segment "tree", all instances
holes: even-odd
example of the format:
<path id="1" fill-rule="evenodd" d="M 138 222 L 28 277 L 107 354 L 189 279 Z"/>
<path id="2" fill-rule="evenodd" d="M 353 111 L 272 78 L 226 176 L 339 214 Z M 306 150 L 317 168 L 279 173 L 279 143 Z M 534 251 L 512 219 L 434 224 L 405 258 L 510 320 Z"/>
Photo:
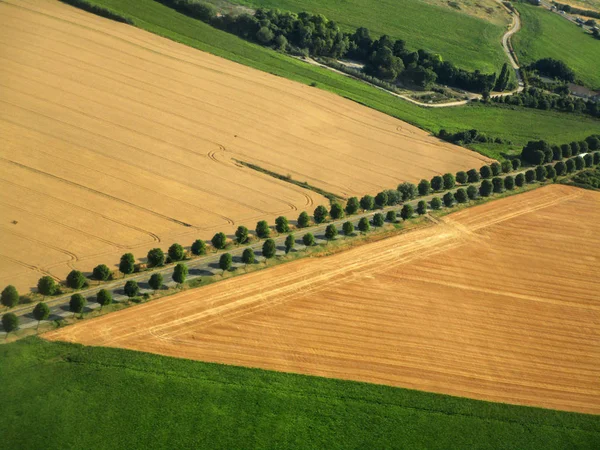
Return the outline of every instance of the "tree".
<path id="1" fill-rule="evenodd" d="M 546 168 L 543 166 L 540 165 L 535 168 L 535 175 L 536 181 L 544 181 L 546 177 Z"/>
<path id="2" fill-rule="evenodd" d="M 101 305 L 101 311 L 104 306 L 111 304 L 113 300 L 111 292 L 105 289 L 101 289 L 97 294 L 96 298 L 98 303 Z"/>
<path id="3" fill-rule="evenodd" d="M 238 227 L 235 232 L 236 240 L 239 245 L 247 244 L 249 236 L 249 231 L 247 227 L 243 226 L 238 226 Z"/>
<path id="4" fill-rule="evenodd" d="M 226 246 L 227 241 L 227 237 L 223 232 L 219 232 L 215 234 L 211 240 L 211 242 L 214 248 L 218 250 L 220 249 L 224 249 Z"/>
<path id="5" fill-rule="evenodd" d="M 420 200 L 417 206 L 417 212 L 419 215 L 423 215 L 427 213 L 427 202 L 423 200 Z"/>
<path id="6" fill-rule="evenodd" d="M 455 179 L 457 183 L 462 184 L 466 184 L 468 181 L 468 176 L 467 172 L 463 171 L 460 171 L 456 173 L 456 177 Z"/>
<path id="7" fill-rule="evenodd" d="M 128 280 L 125 285 L 124 288 L 124 292 L 127 297 L 131 298 L 135 297 L 140 294 L 139 293 L 139 286 L 136 280 Z"/>
<path id="8" fill-rule="evenodd" d="M 493 176 L 497 176 L 500 175 L 501 171 L 501 166 L 499 163 L 495 162 L 490 165 L 490 167 Z"/>
<path id="9" fill-rule="evenodd" d="M 255 256 L 254 251 L 250 248 L 245 248 L 242 254 L 242 261 L 246 266 L 249 264 L 253 264 L 255 261 Z"/>
<path id="10" fill-rule="evenodd" d="M 574 157 L 575 162 L 575 166 L 576 170 L 581 170 L 584 168 L 585 164 L 583 158 L 579 156 L 578 155 L 575 159 Z"/>
<path id="11" fill-rule="evenodd" d="M 442 206 L 442 202 L 440 198 L 438 197 L 434 197 L 431 201 L 431 208 L 434 210 L 439 210 Z"/>
<path id="12" fill-rule="evenodd" d="M 155 291 L 156 291 L 162 288 L 163 284 L 163 278 L 162 274 L 158 273 L 153 273 L 155 274 L 152 274 L 148 282 L 149 286 Z"/>
<path id="13" fill-rule="evenodd" d="M 375 205 L 375 201 L 373 197 L 369 195 L 366 195 L 361 198 L 360 203 L 361 208 L 366 211 L 366 210 L 370 210 L 374 209 Z"/>
<path id="14" fill-rule="evenodd" d="M 173 261 L 180 261 L 184 259 L 185 255 L 185 251 L 183 247 L 179 244 L 175 243 L 170 246 L 168 250 L 168 254 L 172 262 Z"/>
<path id="15" fill-rule="evenodd" d="M 18 329 L 19 325 L 19 318 L 13 313 L 7 313 L 2 316 L 2 325 L 4 330 L 7 334 L 14 331 Z"/>
<path id="16" fill-rule="evenodd" d="M 525 176 L 521 173 L 519 174 L 517 174 L 515 178 L 515 185 L 518 187 L 522 187 L 525 183 Z"/>
<path id="17" fill-rule="evenodd" d="M 571 147 L 569 144 L 564 144 L 560 146 L 561 150 L 562 158 L 565 159 L 569 158 L 572 156 L 572 152 Z"/>
<path id="18" fill-rule="evenodd" d="M 397 220 L 397 215 L 396 211 L 392 210 L 391 210 L 386 213 L 386 220 L 391 223 L 395 223 Z"/>
<path id="19" fill-rule="evenodd" d="M 294 248 L 295 244 L 295 239 L 293 234 L 289 234 L 286 238 L 285 243 L 285 253 L 287 254 Z"/>
<path id="20" fill-rule="evenodd" d="M 502 173 L 508 173 L 512 171 L 512 166 L 511 161 L 508 161 L 506 160 L 501 163 L 501 169 Z"/>
<path id="21" fill-rule="evenodd" d="M 109 267 L 103 264 L 100 264 L 93 269 L 92 276 L 95 280 L 101 281 L 105 281 L 109 279 L 111 275 L 111 271 L 110 271 Z"/>
<path id="22" fill-rule="evenodd" d="M 173 281 L 174 281 L 179 285 L 183 284 L 185 281 L 187 277 L 188 273 L 188 267 L 186 264 L 182 263 L 178 263 L 175 267 L 172 276 Z M 224 255 L 222 255 L 221 258 L 222 259 Z"/>
<path id="23" fill-rule="evenodd" d="M 83 311 L 87 303 L 87 301 L 83 295 L 79 294 L 75 294 L 71 296 L 69 304 L 69 309 L 74 315 L 78 313 L 81 314 L 81 318 L 83 315 Z"/>
<path id="24" fill-rule="evenodd" d="M 326 227 L 325 233 L 325 237 L 329 242 L 329 240 L 333 240 L 338 235 L 338 231 L 335 225 L 331 224 Z"/>
<path id="25" fill-rule="evenodd" d="M 310 224 L 310 218 L 307 212 L 301 212 L 299 216 L 297 221 L 298 223 L 298 227 L 300 228 L 304 228 L 309 226 Z"/>
<path id="26" fill-rule="evenodd" d="M 273 239 L 267 239 L 264 243 L 262 249 L 262 253 L 265 258 L 269 259 L 274 257 L 276 253 L 276 247 L 275 243 Z"/>
<path id="27" fill-rule="evenodd" d="M 387 192 L 381 192 L 376 195 L 375 199 L 375 203 L 377 207 L 382 208 L 386 206 L 388 201 L 388 197 L 386 193 Z"/>
<path id="28" fill-rule="evenodd" d="M 289 223 L 286 217 L 282 216 L 280 216 L 276 218 L 275 223 L 275 227 L 277 232 L 281 234 L 289 232 Z"/>
<path id="29" fill-rule="evenodd" d="M 81 289 L 86 283 L 86 279 L 82 272 L 76 270 L 72 270 L 67 276 L 66 281 L 67 286 L 73 289 Z"/>
<path id="30" fill-rule="evenodd" d="M 565 162 L 567 173 L 571 173 L 575 171 L 575 162 L 573 158 L 569 159 Z"/>
<path id="31" fill-rule="evenodd" d="M 315 243 L 315 239 L 313 234 L 311 233 L 307 233 L 303 236 L 302 240 L 304 245 L 307 247 L 313 246 Z"/>
<path id="32" fill-rule="evenodd" d="M 570 143 L 570 144 L 572 156 L 576 156 L 579 155 L 580 151 L 580 147 L 578 142 L 574 141 Z"/>
<path id="33" fill-rule="evenodd" d="M 423 179 L 419 182 L 418 187 L 418 192 L 420 196 L 425 196 L 430 194 L 431 192 L 431 183 L 428 181 Z"/>
<path id="34" fill-rule="evenodd" d="M 455 200 L 459 203 L 465 203 L 469 200 L 466 190 L 463 188 L 459 188 L 454 195 Z"/>
<path id="35" fill-rule="evenodd" d="M 256 34 L 256 38 L 260 43 L 264 45 L 268 45 L 273 39 L 274 38 L 274 34 L 268 27 L 264 26 L 258 30 Z"/>
<path id="36" fill-rule="evenodd" d="M 205 255 L 206 253 L 206 244 L 203 240 L 197 239 L 199 240 L 194 241 L 192 245 L 191 246 L 191 250 L 192 254 L 199 256 L 200 255 Z"/>
<path id="37" fill-rule="evenodd" d="M 521 162 L 520 159 L 514 158 L 516 159 L 511 160 L 511 162 L 513 170 L 514 171 L 518 170 L 521 166 Z"/>
<path id="38" fill-rule="evenodd" d="M 431 188 L 435 191 L 439 191 L 443 190 L 444 186 L 444 181 L 442 176 L 434 176 L 431 181 Z"/>
<path id="39" fill-rule="evenodd" d="M 324 222 L 326 220 L 328 213 L 327 209 L 323 206 L 319 205 L 314 211 L 313 215 L 315 223 L 319 224 Z"/>
<path id="40" fill-rule="evenodd" d="M 385 221 L 384 218 L 383 214 L 379 213 L 378 213 L 373 216 L 373 224 L 375 227 L 379 227 L 383 226 Z"/>
<path id="41" fill-rule="evenodd" d="M 369 220 L 365 217 L 364 217 L 360 219 L 358 224 L 358 228 L 361 233 L 365 233 L 370 231 L 370 225 Z"/>
<path id="42" fill-rule="evenodd" d="M 554 180 L 556 177 L 556 171 L 554 167 L 550 164 L 549 164 L 545 166 L 546 171 L 546 175 L 547 179 Z"/>
<path id="43" fill-rule="evenodd" d="M 478 196 L 478 190 L 476 186 L 472 185 L 471 185 L 467 188 L 466 192 L 469 199 L 472 200 L 476 199 Z"/>
<path id="44" fill-rule="evenodd" d="M 486 165 L 480 168 L 480 174 L 481 178 L 486 179 L 488 179 L 492 177 L 492 171 L 490 166 Z"/>
<path id="45" fill-rule="evenodd" d="M 343 224 L 342 229 L 345 236 L 351 236 L 354 232 L 354 225 L 349 221 L 348 221 Z"/>
<path id="46" fill-rule="evenodd" d="M 447 173 L 443 175 L 443 187 L 446 191 L 455 187 L 456 183 L 455 177 L 451 173 Z"/>
<path id="47" fill-rule="evenodd" d="M 525 174 L 525 178 L 528 183 L 532 183 L 535 182 L 536 178 L 536 175 L 534 170 L 530 169 L 531 170 L 527 170 Z"/>
<path id="48" fill-rule="evenodd" d="M 50 296 L 55 294 L 57 290 L 57 286 L 55 281 L 52 277 L 48 276 L 44 276 L 39 279 L 37 285 L 38 292 L 44 296 Z"/>
<path id="49" fill-rule="evenodd" d="M 600 163 L 600 152 L 594 152 L 593 155 L 593 164 L 595 165 L 599 165 Z"/>
<path id="50" fill-rule="evenodd" d="M 562 159 L 562 151 L 559 145 L 554 145 L 551 147 L 553 155 L 553 160 L 558 160 Z"/>
<path id="51" fill-rule="evenodd" d="M 7 307 L 7 308 L 11 308 L 15 306 L 19 303 L 20 297 L 18 292 L 16 288 L 12 285 L 7 285 L 4 289 L 1 294 L 0 299 L 1 304 Z"/>
<path id="52" fill-rule="evenodd" d="M 513 190 L 515 185 L 515 181 L 513 177 L 511 176 L 506 176 L 504 179 L 504 188 L 507 190 Z"/>
<path id="53" fill-rule="evenodd" d="M 269 238 L 271 230 L 268 224 L 265 220 L 264 220 L 257 222 L 256 229 L 255 228 L 256 233 L 259 238 L 264 239 Z"/>
<path id="54" fill-rule="evenodd" d="M 397 205 L 402 202 L 402 196 L 399 191 L 398 191 L 394 189 L 390 189 L 383 191 L 387 194 L 388 198 L 387 205 L 391 206 L 393 205 Z"/>
<path id="55" fill-rule="evenodd" d="M 38 328 L 41 321 L 44 320 L 48 319 L 50 312 L 49 308 L 47 304 L 43 302 L 40 302 L 34 307 L 33 312 L 33 316 L 38 322 Z"/>
<path id="56" fill-rule="evenodd" d="M 559 176 L 564 175 L 566 172 L 566 164 L 562 161 L 560 161 L 556 163 L 554 167 L 557 176 Z"/>
<path id="57" fill-rule="evenodd" d="M 582 158 L 584 159 L 585 167 L 592 167 L 593 163 L 593 158 L 592 154 L 588 153 Z"/>
<path id="58" fill-rule="evenodd" d="M 589 150 L 588 143 L 585 141 L 580 141 L 579 143 L 580 153 L 587 153 Z"/>
<path id="59" fill-rule="evenodd" d="M 475 183 L 480 181 L 481 177 L 480 178 L 480 173 L 475 169 L 471 169 L 467 172 L 468 182 L 471 183 Z"/>
<path id="60" fill-rule="evenodd" d="M 357 197 L 352 197 L 347 200 L 345 211 L 346 210 L 347 215 L 357 214 L 356 213 L 360 207 L 360 204 Z"/>
<path id="61" fill-rule="evenodd" d="M 336 202 L 331 205 L 330 213 L 329 213 L 331 218 L 335 220 L 340 219 L 344 217 L 344 210 L 342 206 L 338 203 Z"/>
<path id="62" fill-rule="evenodd" d="M 487 179 L 484 179 L 481 184 L 479 190 L 479 192 L 480 196 L 485 197 L 489 197 L 493 191 L 493 187 L 492 182 Z"/>
<path id="63" fill-rule="evenodd" d="M 127 254 L 122 255 L 120 260 L 119 267 L 119 271 L 125 275 L 133 273 L 135 269 L 135 259 L 134 255 L 130 253 L 125 253 Z"/>
<path id="64" fill-rule="evenodd" d="M 147 257 L 148 262 L 149 266 L 154 267 L 159 267 L 164 265 L 165 261 L 165 255 L 161 248 L 153 248 L 148 252 Z"/>
<path id="65" fill-rule="evenodd" d="M 447 207 L 452 207 L 453 205 L 455 200 L 454 195 L 450 192 L 448 192 L 444 194 L 443 199 L 444 205 Z"/>
<path id="66" fill-rule="evenodd" d="M 600 135 L 593 135 L 586 138 L 586 141 L 588 145 L 589 150 L 593 151 L 598 150 L 600 150 Z"/>
<path id="67" fill-rule="evenodd" d="M 405 220 L 411 219 L 414 213 L 413 207 L 409 204 L 405 204 L 402 208 L 400 214 L 402 219 Z"/>
<path id="68" fill-rule="evenodd" d="M 417 186 L 411 183 L 407 182 L 402 182 L 404 183 L 399 184 L 397 189 L 401 196 L 401 201 L 406 201 L 414 199 L 418 194 Z"/>
<path id="69" fill-rule="evenodd" d="M 500 193 L 504 192 L 504 183 L 502 178 L 500 177 L 494 177 L 492 180 L 493 188 L 493 192 L 498 193 Z"/>
<path id="70" fill-rule="evenodd" d="M 535 165 L 542 164 L 546 159 L 547 154 L 551 159 L 553 154 L 551 149 L 550 144 L 543 140 L 539 140 L 537 141 L 529 141 L 523 149 L 522 148 L 521 157 L 522 159 L 530 163 Z"/>

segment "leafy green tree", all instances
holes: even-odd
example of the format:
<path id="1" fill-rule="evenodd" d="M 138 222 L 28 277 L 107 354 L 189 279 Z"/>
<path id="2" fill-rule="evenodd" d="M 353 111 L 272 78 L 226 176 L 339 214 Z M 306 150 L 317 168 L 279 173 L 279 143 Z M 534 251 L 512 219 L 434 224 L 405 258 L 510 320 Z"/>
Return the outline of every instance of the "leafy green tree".
<path id="1" fill-rule="evenodd" d="M 444 189 L 444 181 L 442 176 L 434 176 L 431 181 L 431 188 L 435 191 L 440 191 Z"/>
<path id="2" fill-rule="evenodd" d="M 1 294 L 0 299 L 1 304 L 7 307 L 7 308 L 11 308 L 15 306 L 19 303 L 20 296 L 16 288 L 12 285 L 7 285 L 4 289 Z"/>
<path id="3" fill-rule="evenodd" d="M 106 281 L 110 278 L 111 274 L 111 269 L 110 271 L 109 267 L 104 264 L 100 264 L 93 269 L 92 276 L 95 280 L 102 281 Z"/>
<path id="4" fill-rule="evenodd" d="M 446 192 L 448 193 L 444 194 L 443 199 L 444 205 L 447 207 L 452 207 L 454 204 L 455 200 L 454 195 L 450 192 Z"/>
<path id="5" fill-rule="evenodd" d="M 486 165 L 485 165 L 480 168 L 480 175 L 482 179 L 490 179 L 492 176 L 492 170 L 490 166 Z"/>
<path id="6" fill-rule="evenodd" d="M 417 212 L 419 215 L 423 215 L 427 213 L 427 202 L 423 200 L 420 200 L 417 206 Z"/>
<path id="7" fill-rule="evenodd" d="M 593 166 L 593 158 L 592 154 L 588 153 L 582 158 L 584 159 L 585 167 L 589 167 L 588 168 Z"/>
<path id="8" fill-rule="evenodd" d="M 455 187 L 456 183 L 455 177 L 451 173 L 447 173 L 443 175 L 443 187 L 446 191 Z"/>
<path id="9" fill-rule="evenodd" d="M 170 246 L 168 250 L 168 254 L 172 262 L 173 261 L 180 261 L 184 259 L 185 255 L 185 251 L 183 247 L 179 244 L 175 243 Z"/>
<path id="10" fill-rule="evenodd" d="M 67 286 L 73 289 L 81 289 L 86 283 L 86 279 L 82 272 L 76 270 L 72 270 L 67 276 L 66 281 Z"/>
<path id="11" fill-rule="evenodd" d="M 349 221 L 348 221 L 343 224 L 342 229 L 345 236 L 351 236 L 354 232 L 354 225 Z"/>
<path id="12" fill-rule="evenodd" d="M 334 224 L 331 224 L 326 227 L 325 233 L 325 237 L 328 241 L 331 240 L 335 239 L 338 234 L 338 230 Z"/>
<path id="13" fill-rule="evenodd" d="M 501 193 L 504 192 L 504 182 L 502 178 L 500 177 L 494 177 L 492 180 L 493 188 L 493 192 L 497 193 Z"/>
<path id="14" fill-rule="evenodd" d="M 480 178 L 480 174 L 476 169 L 472 169 L 467 172 L 468 182 L 471 183 L 475 183 L 480 181 L 481 177 Z"/>
<path id="15" fill-rule="evenodd" d="M 468 181 L 468 177 L 467 172 L 463 171 L 460 171 L 456 173 L 456 177 L 455 179 L 457 184 L 466 184 Z"/>
<path id="16" fill-rule="evenodd" d="M 298 223 L 298 227 L 300 228 L 304 228 L 309 226 L 310 224 L 310 218 L 307 212 L 303 211 L 305 212 L 300 213 L 300 214 L 297 221 Z"/>
<path id="17" fill-rule="evenodd" d="M 362 209 L 366 211 L 369 210 L 373 210 L 375 207 L 375 201 L 373 197 L 369 195 L 366 195 L 361 198 L 360 203 Z"/>
<path id="18" fill-rule="evenodd" d="M 580 141 L 579 143 L 580 153 L 586 153 L 590 150 L 589 149 L 588 145 L 586 141 Z"/>
<path id="19" fill-rule="evenodd" d="M 431 207 L 433 210 L 437 210 L 441 209 L 442 205 L 442 201 L 441 200 L 439 197 L 434 197 L 431 201 Z"/>
<path id="20" fill-rule="evenodd" d="M 595 165 L 599 165 L 600 163 L 600 152 L 594 152 L 593 155 L 593 164 Z"/>
<path id="21" fill-rule="evenodd" d="M 246 266 L 249 264 L 254 264 L 255 260 L 255 255 L 254 251 L 250 248 L 245 248 L 242 254 L 242 261 Z"/>
<path id="22" fill-rule="evenodd" d="M 224 232 L 219 232 L 215 234 L 211 240 L 211 242 L 214 248 L 218 250 L 220 249 L 224 249 L 226 246 L 227 241 L 227 237 Z M 268 224 L 267 227 L 268 229 Z"/>
<path id="23" fill-rule="evenodd" d="M 573 142 L 570 143 L 571 151 L 572 155 L 575 156 L 579 155 L 580 151 L 580 147 L 578 142 L 573 141 Z"/>
<path id="24" fill-rule="evenodd" d="M 264 26 L 258 30 L 256 34 L 256 38 L 260 43 L 264 45 L 268 45 L 272 41 L 274 37 L 274 34 L 268 27 Z"/>
<path id="25" fill-rule="evenodd" d="M 593 151 L 598 150 L 600 150 L 600 135 L 594 135 L 586 138 L 586 141 L 588 145 L 589 150 Z"/>
<path id="26" fill-rule="evenodd" d="M 191 252 L 195 255 L 199 256 L 200 255 L 205 255 L 206 253 L 206 244 L 203 240 L 197 239 L 199 240 L 194 241 L 191 247 Z"/>
<path id="27" fill-rule="evenodd" d="M 97 294 L 96 297 L 97 301 L 101 306 L 100 311 L 105 306 L 111 304 L 113 300 L 111 292 L 105 289 L 101 289 Z"/>
<path id="28" fill-rule="evenodd" d="M 504 173 L 508 173 L 512 171 L 512 166 L 511 161 L 508 161 L 506 160 L 501 163 L 501 171 Z"/>
<path id="29" fill-rule="evenodd" d="M 319 224 L 324 222 L 327 219 L 328 213 L 327 209 L 324 206 L 320 205 L 314 211 L 313 215 L 315 223 Z"/>
<path id="30" fill-rule="evenodd" d="M 384 225 L 384 218 L 383 214 L 379 213 L 378 213 L 373 216 L 373 225 L 376 227 L 380 227 Z"/>
<path id="31" fill-rule="evenodd" d="M 463 188 L 459 188 L 454 195 L 455 200 L 459 203 L 465 203 L 469 200 L 466 190 Z"/>
<path id="32" fill-rule="evenodd" d="M 315 239 L 313 234 L 311 233 L 307 233 L 303 236 L 302 241 L 303 239 L 303 244 L 307 247 L 313 246 L 315 243 Z"/>
<path id="33" fill-rule="evenodd" d="M 536 178 L 536 175 L 534 170 L 530 169 L 526 171 L 525 176 L 527 183 L 531 183 L 535 182 Z"/>
<path id="34" fill-rule="evenodd" d="M 493 176 L 497 176 L 500 175 L 501 171 L 501 166 L 499 163 L 495 162 L 490 165 L 490 167 Z"/>
<path id="35" fill-rule="evenodd" d="M 162 274 L 158 273 L 153 273 L 155 274 L 152 274 L 148 282 L 149 286 L 155 291 L 156 291 L 162 288 L 163 284 L 163 278 Z"/>
<path id="36" fill-rule="evenodd" d="M 256 229 L 255 228 L 256 233 L 259 238 L 264 239 L 269 238 L 271 230 L 268 224 L 265 220 L 264 220 L 257 222 Z"/>
<path id="37" fill-rule="evenodd" d="M 342 206 L 338 203 L 336 202 L 332 204 L 330 211 L 330 217 L 335 220 L 336 220 L 340 219 L 344 217 L 344 210 Z"/>
<path id="38" fill-rule="evenodd" d="M 130 253 L 125 253 L 127 254 L 122 255 L 120 260 L 119 267 L 119 271 L 125 275 L 133 273 L 135 269 L 135 259 L 134 255 Z"/>
<path id="39" fill-rule="evenodd" d="M 520 159 L 516 158 L 512 160 L 511 161 L 511 162 L 513 170 L 514 171 L 518 170 L 521 166 L 521 162 Z"/>
<path id="40" fill-rule="evenodd" d="M 513 190 L 515 185 L 515 181 L 513 177 L 511 176 L 506 176 L 504 179 L 504 188 L 507 190 Z"/>
<path id="41" fill-rule="evenodd" d="M 267 239 L 264 243 L 262 249 L 262 253 L 265 258 L 269 259 L 274 257 L 276 253 L 276 247 L 275 243 L 273 239 Z"/>
<path id="42" fill-rule="evenodd" d="M 287 255 L 290 251 L 291 252 L 295 245 L 295 239 L 293 234 L 289 234 L 286 238 L 285 243 L 285 252 Z"/>
<path id="43" fill-rule="evenodd" d="M 535 171 L 536 181 L 544 181 L 546 177 L 546 169 L 545 167 L 540 165 L 535 168 Z"/>
<path id="44" fill-rule="evenodd" d="M 161 248 L 153 248 L 148 252 L 147 257 L 148 263 L 150 267 L 159 267 L 164 265 L 165 261 L 165 255 Z"/>
<path id="45" fill-rule="evenodd" d="M 418 191 L 417 186 L 411 183 L 407 182 L 402 182 L 404 183 L 399 184 L 397 189 L 401 196 L 401 201 L 406 201 L 414 199 L 418 195 Z"/>
<path id="46" fill-rule="evenodd" d="M 573 158 L 569 159 L 565 162 L 567 173 L 571 173 L 575 171 L 575 162 Z"/>
<path id="47" fill-rule="evenodd" d="M 391 223 L 395 223 L 397 220 L 397 215 L 396 211 L 392 210 L 391 210 L 386 213 L 386 220 Z"/>
<path id="48" fill-rule="evenodd" d="M 418 185 L 418 192 L 420 196 L 425 196 L 430 194 L 432 190 L 430 181 L 425 180 L 421 180 Z"/>
<path id="49" fill-rule="evenodd" d="M 522 187 L 525 183 L 525 177 L 522 173 L 515 175 L 515 185 L 518 187 Z"/>
<path id="50" fill-rule="evenodd" d="M 564 175 L 566 172 L 566 166 L 564 162 L 562 161 L 560 161 L 556 163 L 554 167 L 556 172 L 556 175 L 559 176 Z"/>
<path id="51" fill-rule="evenodd" d="M 128 280 L 125 285 L 124 288 L 124 292 L 127 297 L 131 298 L 135 297 L 139 295 L 139 286 L 136 280 Z"/>
<path id="52" fill-rule="evenodd" d="M 571 147 L 569 144 L 565 144 L 561 145 L 561 150 L 562 158 L 565 159 L 569 158 L 572 156 L 572 152 Z"/>
<path id="53" fill-rule="evenodd" d="M 345 211 L 349 215 L 356 214 L 360 207 L 360 205 L 359 201 L 357 197 L 352 197 L 347 200 Z"/>
<path id="54" fill-rule="evenodd" d="M 38 292 L 44 296 L 50 296 L 55 294 L 58 288 L 55 281 L 52 277 L 48 276 L 44 276 L 39 279 L 37 285 Z"/>
<path id="55" fill-rule="evenodd" d="M 235 232 L 236 240 L 239 245 L 242 245 L 247 243 L 249 239 L 249 231 L 247 227 L 239 225 Z"/>
<path id="56" fill-rule="evenodd" d="M 289 232 L 289 223 L 286 217 L 282 216 L 280 216 L 276 218 L 275 223 L 276 223 L 275 227 L 277 232 L 283 234 L 281 233 L 285 233 Z"/>
<path id="57" fill-rule="evenodd" d="M 562 159 L 562 152 L 560 146 L 556 145 L 554 145 L 550 148 L 552 148 L 553 156 L 553 160 L 558 160 Z"/>
<path id="58" fill-rule="evenodd" d="M 400 215 L 403 220 L 408 220 L 413 217 L 414 211 L 412 205 L 408 204 L 404 204 L 401 210 Z"/>
<path id="59" fill-rule="evenodd" d="M 365 217 L 364 217 L 360 219 L 358 224 L 358 228 L 361 233 L 365 233 L 370 231 L 370 225 L 369 220 Z"/>
<path id="60" fill-rule="evenodd" d="M 375 203 L 377 207 L 382 208 L 386 206 L 388 201 L 388 197 L 387 193 L 383 191 L 383 192 L 378 193 L 375 198 Z"/>
<path id="61" fill-rule="evenodd" d="M 480 196 L 485 197 L 489 197 L 493 191 L 493 187 L 492 182 L 487 179 L 484 179 L 481 184 L 479 190 L 479 192 Z"/>
<path id="62" fill-rule="evenodd" d="M 470 200 L 475 200 L 478 196 L 478 190 L 476 186 L 472 185 L 471 185 L 467 187 L 466 191 L 467 195 Z"/>
<path id="63" fill-rule="evenodd" d="M 7 313 L 2 316 L 2 325 L 4 330 L 7 334 L 16 330 L 19 328 L 19 318 L 13 313 Z"/>
<path id="64" fill-rule="evenodd" d="M 546 175 L 547 179 L 552 180 L 554 180 L 556 177 L 556 170 L 555 170 L 553 165 L 549 164 L 545 166 L 546 171 Z"/>
<path id="65" fill-rule="evenodd" d="M 87 303 L 86 299 L 83 295 L 79 294 L 73 294 L 70 299 L 69 305 L 69 309 L 74 315 L 80 313 L 82 318 L 83 314 L 83 311 Z"/>
<path id="66" fill-rule="evenodd" d="M 229 253 L 225 253 L 220 256 L 219 263 L 219 267 L 222 271 L 222 274 L 226 273 L 224 272 L 230 270 L 232 266 L 232 255 Z"/>
<path id="67" fill-rule="evenodd" d="M 38 322 L 38 327 L 39 329 L 39 325 L 42 320 L 47 320 L 49 316 L 50 312 L 49 308 L 47 304 L 43 302 L 40 302 L 34 307 L 33 312 L 33 316 Z"/>
<path id="68" fill-rule="evenodd" d="M 175 267 L 172 276 L 173 281 L 174 281 L 179 285 L 183 284 L 184 283 L 186 279 L 188 274 L 188 270 L 189 270 L 187 265 L 183 263 L 178 263 Z M 223 254 L 221 257 L 222 258 Z"/>

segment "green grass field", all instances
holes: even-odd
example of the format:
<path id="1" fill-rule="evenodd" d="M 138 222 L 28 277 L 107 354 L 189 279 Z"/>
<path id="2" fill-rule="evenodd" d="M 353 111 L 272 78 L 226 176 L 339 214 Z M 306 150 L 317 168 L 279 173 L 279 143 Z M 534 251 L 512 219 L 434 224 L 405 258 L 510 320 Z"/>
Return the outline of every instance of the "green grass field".
<path id="1" fill-rule="evenodd" d="M 233 2 L 255 7 L 275 8 L 296 12 L 307 11 L 313 13 L 320 13 L 339 24 L 346 31 L 352 31 L 361 26 L 368 28 L 374 38 L 385 33 L 395 39 L 405 39 L 409 48 L 416 50 L 422 48 L 442 55 L 445 60 L 451 61 L 459 67 L 471 70 L 479 69 L 484 72 L 499 72 L 502 65 L 507 59 L 501 48 L 501 36 L 506 30 L 501 26 L 445 8 L 425 3 L 418 0 L 329 0 L 325 2 L 316 0 L 232 0 Z"/>
<path id="2" fill-rule="evenodd" d="M 184 16 L 153 0 L 138 0 L 131 2 L 124 0 L 89 0 L 93 3 L 107 7 L 125 16 L 132 18 L 139 27 L 173 40 L 254 68 L 307 84 L 316 82 L 319 87 L 408 122 L 432 132 L 436 132 L 443 128 L 453 132 L 474 128 L 493 136 L 512 141 L 514 146 L 493 145 L 475 146 L 476 149 L 494 158 L 502 157 L 503 153 L 517 154 L 528 140 L 543 138 L 558 144 L 579 140 L 598 132 L 600 121 L 581 116 L 522 108 L 508 109 L 478 105 L 454 108 L 422 108 L 399 99 L 366 84 L 300 61 L 269 49 L 245 41 L 237 37 L 213 28 L 199 21 Z"/>
<path id="3" fill-rule="evenodd" d="M 516 4 L 522 19 L 522 30 L 517 33 L 513 39 L 513 44 L 521 64 L 525 65 L 542 58 L 549 57 L 561 60 L 574 70 L 578 78 L 591 88 L 600 90 L 600 41 L 587 34 L 579 27 L 556 14 L 545 9 L 521 3 Z"/>
<path id="4" fill-rule="evenodd" d="M 500 449 L 597 448 L 600 443 L 600 417 L 484 402 L 382 386 L 196 362 L 129 351 L 46 342 L 38 338 L 28 338 L 14 343 L 0 346 L 0 396 L 3 405 L 0 425 L 1 447 L 9 449 L 163 449 L 323 448 L 431 448 L 481 448 Z"/>

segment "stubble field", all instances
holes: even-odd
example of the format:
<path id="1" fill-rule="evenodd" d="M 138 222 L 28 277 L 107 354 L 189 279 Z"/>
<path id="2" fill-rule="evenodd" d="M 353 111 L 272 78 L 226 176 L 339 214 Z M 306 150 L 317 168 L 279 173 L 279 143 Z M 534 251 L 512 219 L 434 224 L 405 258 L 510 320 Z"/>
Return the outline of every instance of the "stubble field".
<path id="1" fill-rule="evenodd" d="M 114 266 L 122 253 L 129 252 L 140 258 L 152 247 L 166 247 L 176 241 L 188 246 L 196 238 L 210 238 L 217 230 L 231 234 L 237 225 L 253 227 L 257 220 L 286 215 L 294 219 L 300 211 L 327 203 L 322 196 L 240 166 L 233 159 L 252 163 L 344 196 L 368 193 L 395 186 L 400 181 L 428 178 L 437 173 L 481 166 L 487 159 L 473 152 L 441 143 L 415 127 L 322 91 L 251 69 L 170 41 L 129 26 L 113 22 L 51 0 L 10 0 L 0 3 L 0 135 L 4 143 L 0 151 L 1 285 L 11 283 L 22 289 L 30 288 L 43 273 L 62 279 L 73 267 L 85 271 L 102 262 Z"/>
<path id="2" fill-rule="evenodd" d="M 598 414 L 600 410 L 600 282 L 597 277 L 597 265 L 600 258 L 600 193 L 554 185 L 445 216 L 438 224 L 321 259 L 302 260 L 186 292 L 45 334 L 45 338 L 102 346 L 117 347 L 201 360 L 378 383 L 495 401 Z"/>

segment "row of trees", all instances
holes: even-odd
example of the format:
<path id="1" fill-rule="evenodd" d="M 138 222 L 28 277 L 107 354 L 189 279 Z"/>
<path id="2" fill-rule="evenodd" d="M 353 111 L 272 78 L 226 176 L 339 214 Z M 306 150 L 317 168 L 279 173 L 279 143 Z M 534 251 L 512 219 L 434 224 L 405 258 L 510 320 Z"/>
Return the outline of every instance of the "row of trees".
<path id="1" fill-rule="evenodd" d="M 592 151 L 600 150 L 600 135 L 592 135 L 581 141 L 574 141 L 568 144 L 556 145 L 550 145 L 546 140 L 529 141 L 522 150 L 521 155 L 522 160 L 534 165 L 538 165 L 568 158 Z"/>
<path id="2" fill-rule="evenodd" d="M 536 61 L 527 66 L 527 70 L 535 71 L 541 75 L 567 82 L 575 82 L 575 72 L 562 61 L 551 58 L 543 58 Z"/>

